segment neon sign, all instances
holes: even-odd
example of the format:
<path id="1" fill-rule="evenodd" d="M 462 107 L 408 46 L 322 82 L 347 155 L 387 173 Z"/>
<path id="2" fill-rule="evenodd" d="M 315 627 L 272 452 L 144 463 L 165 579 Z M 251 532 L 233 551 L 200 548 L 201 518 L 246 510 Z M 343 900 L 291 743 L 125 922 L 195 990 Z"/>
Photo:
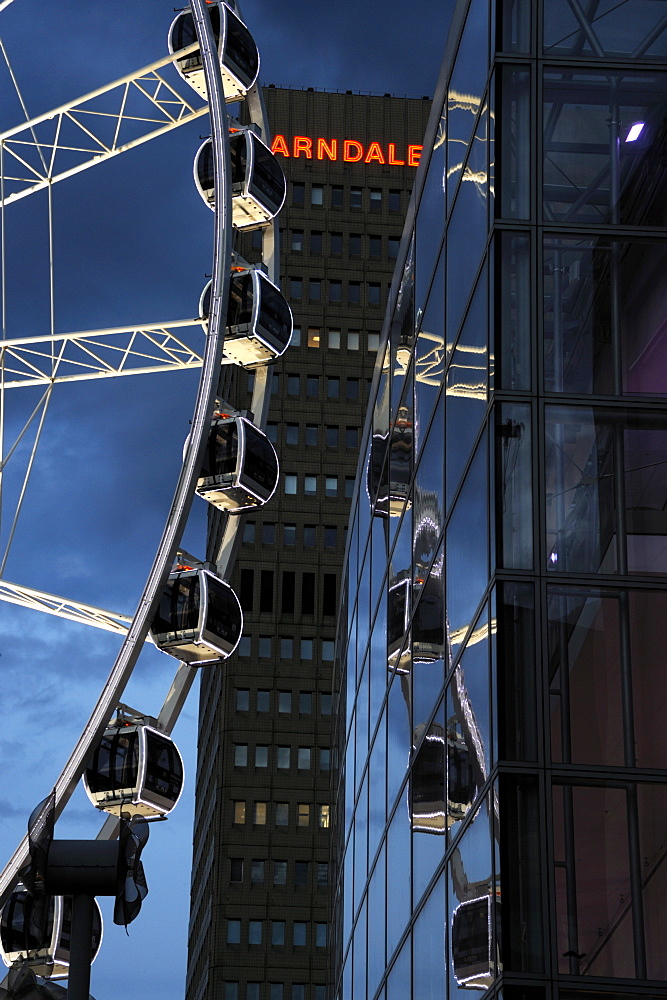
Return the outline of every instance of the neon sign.
<path id="1" fill-rule="evenodd" d="M 302 156 L 306 159 L 324 161 L 335 161 L 340 160 L 350 163 L 376 163 L 381 165 L 418 167 L 423 145 L 409 144 L 398 156 L 396 143 L 383 144 L 377 141 L 371 141 L 366 145 L 355 139 L 344 140 L 295 136 L 290 141 L 283 135 L 278 134 L 274 137 L 271 148 L 274 155 L 297 159 Z"/>

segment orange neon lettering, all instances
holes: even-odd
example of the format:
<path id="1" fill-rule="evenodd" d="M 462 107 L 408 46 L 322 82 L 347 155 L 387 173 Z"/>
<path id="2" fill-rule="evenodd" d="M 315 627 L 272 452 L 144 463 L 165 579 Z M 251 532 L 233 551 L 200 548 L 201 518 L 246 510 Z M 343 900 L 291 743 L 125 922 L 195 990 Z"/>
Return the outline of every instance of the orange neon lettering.
<path id="1" fill-rule="evenodd" d="M 343 158 L 345 162 L 358 162 L 362 159 L 364 152 L 364 148 L 362 144 L 355 140 L 345 140 Z"/>
<path id="2" fill-rule="evenodd" d="M 337 158 L 338 143 L 336 139 L 328 141 L 322 138 L 317 138 L 317 159 L 322 160 L 326 157 L 330 160 L 335 161 Z"/>
<path id="3" fill-rule="evenodd" d="M 293 142 L 293 157 L 297 159 L 302 151 L 308 159 L 312 159 L 312 139 L 308 137 L 295 136 Z"/>
<path id="4" fill-rule="evenodd" d="M 408 165 L 412 167 L 417 167 L 419 163 L 421 154 L 423 147 L 422 145 L 408 145 L 407 149 L 408 155 Z"/>
<path id="5" fill-rule="evenodd" d="M 364 162 L 366 163 L 377 162 L 385 165 L 385 159 L 381 148 L 379 142 L 371 142 L 368 149 Z"/>
<path id="6" fill-rule="evenodd" d="M 400 160 L 396 159 L 396 146 L 393 142 L 388 145 L 389 155 L 388 161 L 389 165 L 405 165 L 405 161 Z"/>
<path id="7" fill-rule="evenodd" d="M 286 157 L 290 156 L 288 145 L 284 136 L 282 135 L 276 135 L 273 140 L 271 150 L 274 155 L 280 154 Z"/>

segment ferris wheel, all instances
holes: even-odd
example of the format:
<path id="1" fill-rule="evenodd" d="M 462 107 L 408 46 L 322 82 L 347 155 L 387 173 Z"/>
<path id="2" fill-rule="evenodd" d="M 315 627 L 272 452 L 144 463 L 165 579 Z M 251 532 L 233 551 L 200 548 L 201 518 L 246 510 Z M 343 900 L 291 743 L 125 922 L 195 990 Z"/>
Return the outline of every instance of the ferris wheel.
<path id="1" fill-rule="evenodd" d="M 57 780 L 48 807 L 54 820 L 60 816 L 85 770 L 88 797 L 109 815 L 97 839 L 114 839 L 120 816 L 164 817 L 180 795 L 177 755 L 169 757 L 173 787 L 166 787 L 163 774 L 151 783 L 150 764 L 162 754 L 200 665 L 210 670 L 232 652 L 241 635 L 242 617 L 238 601 L 226 581 L 233 565 L 245 511 L 268 501 L 280 475 L 276 455 L 264 434 L 270 389 L 267 365 L 287 349 L 292 329 L 291 313 L 278 288 L 278 231 L 275 219 L 285 197 L 284 176 L 267 146 L 268 130 L 258 81 L 259 55 L 236 4 L 215 0 L 192 0 L 191 7 L 179 12 L 168 31 L 169 55 L 83 96 L 30 119 L 4 45 L 1 53 L 26 120 L 0 133 L 0 231 L 2 242 L 2 340 L 0 344 L 0 517 L 0 600 L 119 635 L 120 649 L 89 718 Z M 53 593 L 31 583 L 29 563 L 18 581 L 6 577 L 24 520 L 36 511 L 35 495 L 48 507 L 49 499 L 38 457 L 49 447 L 49 420 L 57 401 L 79 383 L 100 383 L 100 406 L 106 406 L 108 385 L 125 385 L 125 376 L 174 375 L 199 370 L 198 384 L 191 393 L 188 432 L 170 506 L 164 496 L 164 526 L 133 616 Z M 114 158 L 200 120 L 204 128 L 208 113 L 210 134 L 195 158 L 195 181 L 204 202 L 213 212 L 213 247 L 209 284 L 202 293 L 198 316 L 170 321 L 127 323 L 62 333 L 58 289 L 59 190 L 78 181 L 89 192 L 88 175 L 107 174 Z M 16 230 L 20 243 L 27 224 L 17 225 L 13 214 L 38 200 L 48 236 L 46 329 L 34 332 L 29 318 L 14 322 L 9 245 Z M 148 639 L 173 657 L 174 676 L 160 709 L 131 709 L 120 701 Z M 195 492 L 223 513 L 221 538 L 212 564 L 184 552 L 182 542 Z M 225 366 L 235 364 L 254 370 L 252 419 L 221 396 Z M 31 853 L 27 836 L 22 840 L 0 874 L 0 906 L 8 900 Z M 256 230 L 261 236 L 262 263 L 251 266 L 233 249 L 235 232 Z M 98 467 L 89 484 L 91 503 L 104 491 L 104 456 L 95 456 Z M 129 787 L 119 744 L 139 762 L 137 781 Z M 187 232 L 174 235 L 173 247 L 187 254 Z M 132 518 L 126 499 L 118 518 Z M 28 230 L 34 213 L 27 207 Z"/>

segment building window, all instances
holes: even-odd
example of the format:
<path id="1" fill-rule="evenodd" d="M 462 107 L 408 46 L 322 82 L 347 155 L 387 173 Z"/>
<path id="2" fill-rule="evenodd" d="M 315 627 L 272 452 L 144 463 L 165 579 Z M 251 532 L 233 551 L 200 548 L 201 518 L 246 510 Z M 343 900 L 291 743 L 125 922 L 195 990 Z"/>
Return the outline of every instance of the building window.
<path id="1" fill-rule="evenodd" d="M 358 440 L 359 432 L 357 427 L 351 426 L 346 426 L 345 443 L 346 448 L 354 449 L 358 449 Z"/>
<path id="2" fill-rule="evenodd" d="M 234 748 L 234 763 L 235 767 L 245 767 L 247 764 L 247 744 L 236 744 Z"/>
<path id="3" fill-rule="evenodd" d="M 331 192 L 331 208 L 343 208 L 343 187 L 340 185 L 332 185 Z"/>
<path id="4" fill-rule="evenodd" d="M 280 714 L 291 714 L 291 691 L 279 691 L 279 696 L 278 709 Z"/>
<path id="5" fill-rule="evenodd" d="M 342 281 L 337 279 L 329 281 L 329 302 L 334 303 L 340 303 L 342 300 Z"/>
<path id="6" fill-rule="evenodd" d="M 305 184 L 302 182 L 293 182 L 292 189 L 292 204 L 295 206 L 303 206 L 305 199 Z"/>
<path id="7" fill-rule="evenodd" d="M 372 282 L 368 284 L 368 301 L 369 305 L 380 305 L 380 293 L 381 287 L 379 283 L 374 283 Z"/>
<path id="8" fill-rule="evenodd" d="M 297 823 L 298 827 L 305 827 L 309 826 L 310 820 L 310 803 L 299 803 L 297 806 Z"/>
<path id="9" fill-rule="evenodd" d="M 326 947 L 327 941 L 327 923 L 318 923 L 314 926 L 316 927 L 315 940 L 316 947 Z"/>
<path id="10" fill-rule="evenodd" d="M 346 381 L 346 396 L 348 400 L 355 401 L 359 399 L 359 379 L 355 378 L 348 378 Z"/>
<path id="11" fill-rule="evenodd" d="M 261 945 L 262 941 L 262 920 L 249 920 L 248 927 L 248 945 Z"/>
<path id="12" fill-rule="evenodd" d="M 380 212 L 382 208 L 382 189 L 370 189 L 370 210 L 376 212 Z"/>
<path id="13" fill-rule="evenodd" d="M 261 570 L 260 579 L 260 613 L 273 613 L 274 574 L 272 570 Z"/>
<path id="14" fill-rule="evenodd" d="M 253 605 L 254 579 L 254 570 L 247 568 L 242 568 L 241 575 L 239 598 L 243 611 L 252 611 Z M 248 652 L 240 655 L 249 655 L 250 650 L 248 646 Z M 251 638 L 243 636 L 241 641 L 242 643 L 244 638 L 250 639 Z"/>
<path id="15" fill-rule="evenodd" d="M 328 330 L 328 348 L 331 350 L 339 350 L 341 343 L 341 330 Z"/>
<path id="16" fill-rule="evenodd" d="M 306 475 L 304 478 L 304 494 L 308 496 L 314 496 L 317 491 L 317 476 Z"/>
<path id="17" fill-rule="evenodd" d="M 248 657 L 251 653 L 251 636 L 242 636 L 237 648 L 237 653 L 239 656 Z M 250 601 L 245 603 L 241 599 L 241 603 L 243 611 L 252 610 L 252 590 L 250 593 Z"/>
<path id="18" fill-rule="evenodd" d="M 293 474 L 285 474 L 284 479 L 284 490 L 285 494 L 290 495 L 295 495 L 297 492 L 297 476 Z"/>
<path id="19" fill-rule="evenodd" d="M 268 712 L 270 709 L 270 691 L 265 689 L 261 689 L 257 691 L 256 700 L 256 709 L 258 713 Z M 260 638 L 260 645 L 262 641 Z M 271 641 L 269 638 L 269 644 Z"/>
<path id="20" fill-rule="evenodd" d="M 295 886 L 303 887 L 308 885 L 308 877 L 309 863 L 306 861 L 295 861 Z"/>
<path id="21" fill-rule="evenodd" d="M 321 659 L 325 662 L 332 662 L 334 658 L 334 640 L 322 639 L 322 652 Z"/>
<path id="22" fill-rule="evenodd" d="M 318 810 L 318 826 L 323 829 L 329 829 L 329 824 L 330 808 L 328 804 L 326 805 L 319 805 Z"/>
<path id="23" fill-rule="evenodd" d="M 356 282 L 350 281 L 348 284 L 348 302 L 351 304 L 360 304 L 361 298 L 360 290 L 361 286 L 360 282 L 354 281 Z"/>
<path id="24" fill-rule="evenodd" d="M 327 397 L 330 399 L 338 399 L 340 392 L 340 377 L 327 377 Z"/>
<path id="25" fill-rule="evenodd" d="M 355 477 L 345 477 L 345 496 L 347 499 L 351 499 L 354 493 Z"/>
<path id="26" fill-rule="evenodd" d="M 255 522 L 251 521 L 247 521 L 244 526 L 243 534 L 242 539 L 243 544 L 253 544 L 255 540 Z"/>
<path id="27" fill-rule="evenodd" d="M 320 301 L 321 297 L 321 279 L 309 279 L 309 301 Z"/>
<path id="28" fill-rule="evenodd" d="M 335 573 L 326 573 L 323 575 L 322 590 L 322 611 L 323 615 L 335 615 L 337 610 L 336 605 L 337 579 Z"/>
<path id="29" fill-rule="evenodd" d="M 395 238 L 388 238 L 388 257 L 391 259 L 396 259 L 398 255 L 400 240 Z"/>
<path id="30" fill-rule="evenodd" d="M 374 235 L 369 235 L 369 256 L 374 257 L 381 257 L 381 250 L 382 240 L 380 236 Z"/>
<path id="31" fill-rule="evenodd" d="M 255 768 L 264 768 L 268 767 L 268 746 L 264 745 L 257 745 L 255 748 Z"/>
<path id="32" fill-rule="evenodd" d="M 267 807 L 266 801 L 255 801 L 254 806 L 254 825 L 266 825 Z"/>
<path id="33" fill-rule="evenodd" d="M 349 256 L 361 256 L 362 237 L 361 234 L 350 234 L 349 239 Z"/>
<path id="34" fill-rule="evenodd" d="M 275 445 L 277 443 L 278 433 L 278 427 L 276 422 L 268 422 L 266 426 L 266 435 L 270 442 Z"/>
<path id="35" fill-rule="evenodd" d="M 319 184 L 312 184 L 311 191 L 311 206 L 323 206 L 323 185 Z"/>
<path id="36" fill-rule="evenodd" d="M 331 255 L 341 255 L 343 246 L 343 234 L 339 232 L 332 232 L 330 235 L 330 251 Z"/>
<path id="37" fill-rule="evenodd" d="M 313 656 L 313 640 L 308 638 L 301 638 L 300 655 L 301 660 L 312 660 Z"/>
<path id="38" fill-rule="evenodd" d="M 295 592 L 295 571 L 283 571 L 282 576 L 281 599 L 282 614 L 294 614 Z"/>
<path id="39" fill-rule="evenodd" d="M 297 947 L 305 947 L 306 943 L 306 922 L 300 921 L 294 921 L 293 926 L 293 945 Z"/>
<path id="40" fill-rule="evenodd" d="M 327 748 L 320 748 L 319 754 L 320 760 L 319 768 L 321 772 L 328 772 L 330 769 L 330 750 Z"/>
<path id="41" fill-rule="evenodd" d="M 360 344 L 360 335 L 359 331 L 349 331 L 347 337 L 347 349 L 356 351 L 359 350 Z"/>
<path id="42" fill-rule="evenodd" d="M 315 424 L 307 424 L 305 430 L 305 442 L 307 447 L 317 447 L 319 443 L 318 439 L 319 435 L 319 425 Z"/>
<path id="43" fill-rule="evenodd" d="M 276 763 L 278 769 L 289 769 L 290 765 L 290 746 L 280 746 L 276 748 Z"/>
<path id="44" fill-rule="evenodd" d="M 275 544 L 275 523 L 267 522 L 262 527 L 262 543 L 265 545 L 271 545 Z"/>
<path id="45" fill-rule="evenodd" d="M 287 423 L 285 429 L 285 443 L 288 445 L 298 445 L 299 441 L 299 425 L 295 423 Z"/>
<path id="46" fill-rule="evenodd" d="M 332 694 L 329 692 L 322 692 L 320 695 L 320 711 L 321 715 L 326 716 L 331 715 L 332 707 Z"/>
<path id="47" fill-rule="evenodd" d="M 325 548 L 336 548 L 337 542 L 337 526 L 324 526 L 324 544 Z"/>
<path id="48" fill-rule="evenodd" d="M 310 251 L 314 254 L 322 254 L 322 241 L 323 235 L 322 231 L 312 231 L 310 239 Z"/>
<path id="49" fill-rule="evenodd" d="M 283 527 L 283 544 L 286 546 L 294 546 L 296 542 L 296 524 L 285 524 Z"/>
<path id="50" fill-rule="evenodd" d="M 290 637 L 280 637 L 280 659 L 292 659 L 293 655 L 293 639 Z"/>
<path id="51" fill-rule="evenodd" d="M 339 427 L 328 425 L 326 428 L 326 447 L 337 448 L 339 443 Z"/>
<path id="52" fill-rule="evenodd" d="M 276 826 L 287 826 L 289 821 L 289 804 L 284 802 L 277 802 L 275 805 L 275 820 Z"/>
<path id="53" fill-rule="evenodd" d="M 242 800 L 237 800 L 233 802 L 234 824 L 245 824 L 246 812 L 246 803 Z"/>
<path id="54" fill-rule="evenodd" d="M 318 984 L 314 986 L 314 991 L 313 1000 L 326 1000 L 326 986 L 324 985 Z"/>
<path id="55" fill-rule="evenodd" d="M 308 339 L 307 343 L 309 348 L 319 348 L 321 341 L 321 328 L 317 327 L 308 327 Z"/>
<path id="56" fill-rule="evenodd" d="M 287 861 L 281 861 L 277 860 L 273 862 L 274 868 L 274 874 L 273 881 L 274 885 L 286 885 L 287 877 Z"/>
<path id="57" fill-rule="evenodd" d="M 285 921 L 277 920 L 279 921 L 273 920 L 271 923 L 271 943 L 275 946 L 284 946 L 285 940 Z"/>
<path id="58" fill-rule="evenodd" d="M 230 882 L 237 883 L 243 882 L 243 859 L 239 858 L 232 858 L 230 861 Z"/>
<path id="59" fill-rule="evenodd" d="M 290 298 L 296 300 L 300 300 L 302 297 L 302 287 L 303 283 L 301 278 L 290 278 L 289 284 L 290 290 Z"/>
<path id="60" fill-rule="evenodd" d="M 297 374 L 288 374 L 287 379 L 287 395 L 292 396 L 298 396 L 300 393 L 300 376 Z"/>
<path id="61" fill-rule="evenodd" d="M 283 989 L 283 983 L 269 983 L 269 1000 L 284 1000 Z"/>
<path id="62" fill-rule="evenodd" d="M 303 532 L 303 543 L 304 547 L 315 547 L 316 543 L 316 525 L 304 525 Z"/>
<path id="63" fill-rule="evenodd" d="M 300 326 L 294 326 L 292 332 L 290 343 L 290 347 L 296 347 L 300 346 L 301 340 L 301 330 Z"/>
<path id="64" fill-rule="evenodd" d="M 253 982 L 251 983 L 247 983 L 246 988 L 246 1000 L 260 1000 L 260 982 Z M 324 996 L 321 1000 L 325 1000 Z"/>
<path id="65" fill-rule="evenodd" d="M 328 869 L 329 867 L 327 862 L 318 862 L 316 866 L 317 870 L 317 885 L 319 888 L 328 886 Z"/>
<path id="66" fill-rule="evenodd" d="M 389 211 L 396 212 L 401 212 L 401 190 L 389 190 L 388 205 Z"/>
<path id="67" fill-rule="evenodd" d="M 248 372 L 246 378 L 246 387 L 249 394 L 253 393 L 255 378 L 254 372 Z"/>
<path id="68" fill-rule="evenodd" d="M 249 711 L 249 689 L 236 689 L 235 696 L 236 711 Z"/>
<path id="69" fill-rule="evenodd" d="M 338 476 L 325 476 L 325 495 L 329 498 L 335 498 L 338 494 Z"/>
<path id="70" fill-rule="evenodd" d="M 226 982 L 224 990 L 224 1000 L 238 1000 L 239 996 L 238 988 L 239 986 L 238 982 Z"/>
<path id="71" fill-rule="evenodd" d="M 264 882 L 265 874 L 265 861 L 262 859 L 253 859 L 251 863 L 251 879 L 250 877 L 251 884 L 261 884 Z"/>
<path id="72" fill-rule="evenodd" d="M 315 574 L 311 572 L 304 572 L 302 576 L 301 601 L 301 605 L 302 614 L 307 615 L 313 615 L 315 611 Z"/>
<path id="73" fill-rule="evenodd" d="M 350 208 L 357 209 L 362 209 L 362 187 L 351 187 L 350 192 Z"/>
<path id="74" fill-rule="evenodd" d="M 240 944 L 240 935 L 241 921 L 238 919 L 228 919 L 227 924 L 227 944 Z"/>
<path id="75" fill-rule="evenodd" d="M 304 234 L 303 230 L 292 230 L 290 247 L 292 251 L 297 252 L 303 251 L 304 245 Z"/>
<path id="76" fill-rule="evenodd" d="M 308 747 L 298 747 L 298 770 L 309 770 L 311 761 L 311 749 Z"/>
<path id="77" fill-rule="evenodd" d="M 291 1000 L 305 1000 L 305 984 L 293 984 L 292 989 Z"/>
<path id="78" fill-rule="evenodd" d="M 317 397 L 319 394 L 319 376 L 306 376 L 306 395 L 309 397 Z"/>
<path id="79" fill-rule="evenodd" d="M 376 332 L 377 333 L 368 333 L 367 340 L 367 346 L 368 350 L 373 352 L 377 352 L 379 348 L 379 342 L 380 334 Z"/>

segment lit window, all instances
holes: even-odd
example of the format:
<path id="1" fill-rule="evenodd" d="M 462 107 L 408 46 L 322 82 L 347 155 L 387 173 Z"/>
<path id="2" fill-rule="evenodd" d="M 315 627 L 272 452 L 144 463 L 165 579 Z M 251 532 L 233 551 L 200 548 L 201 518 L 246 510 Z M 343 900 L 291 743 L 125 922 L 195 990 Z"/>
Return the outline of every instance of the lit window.
<path id="1" fill-rule="evenodd" d="M 338 476 L 327 476 L 325 479 L 325 496 L 332 499 L 338 495 Z"/>
<path id="2" fill-rule="evenodd" d="M 261 859 L 253 859 L 251 863 L 251 884 L 260 884 L 264 882 L 265 872 L 265 861 Z"/>
<path id="3" fill-rule="evenodd" d="M 289 769 L 290 765 L 290 746 L 278 746 L 276 753 L 277 753 L 276 760 L 278 769 Z"/>
<path id="4" fill-rule="evenodd" d="M 317 862 L 317 887 L 326 887 L 328 884 L 328 869 L 329 867 L 327 862 Z"/>
<path id="5" fill-rule="evenodd" d="M 381 287 L 379 283 L 372 283 L 372 282 L 368 284 L 368 301 L 369 305 L 380 305 L 380 291 Z"/>
<path id="6" fill-rule="evenodd" d="M 310 247 L 311 253 L 316 254 L 321 254 L 322 250 L 322 241 L 323 233 L 320 231 L 311 231 Z"/>
<path id="7" fill-rule="evenodd" d="M 340 185 L 332 185 L 331 192 L 331 206 L 334 208 L 343 208 L 343 187 Z"/>
<path id="8" fill-rule="evenodd" d="M 343 234 L 338 232 L 332 232 L 330 235 L 330 253 L 333 255 L 338 255 L 342 254 L 343 240 Z"/>
<path id="9" fill-rule="evenodd" d="M 286 546 L 294 546 L 296 542 L 296 524 L 285 524 L 283 527 L 283 544 Z"/>
<path id="10" fill-rule="evenodd" d="M 322 639 L 322 660 L 326 662 L 331 662 L 334 658 L 334 640 L 330 640 Z"/>
<path id="11" fill-rule="evenodd" d="M 303 543 L 304 547 L 315 547 L 316 543 L 316 525 L 305 525 L 303 529 Z"/>
<path id="12" fill-rule="evenodd" d="M 274 920 L 270 923 L 272 924 L 271 943 L 275 946 L 283 946 L 285 942 L 285 921 L 278 921 Z"/>
<path id="13" fill-rule="evenodd" d="M 281 659 L 291 659 L 293 655 L 293 641 L 291 637 L 280 637 L 280 655 Z"/>
<path id="14" fill-rule="evenodd" d="M 315 941 L 316 947 L 326 947 L 327 941 L 327 924 L 318 922 L 315 926 L 316 928 Z"/>
<path id="15" fill-rule="evenodd" d="M 236 689 L 236 711 L 249 711 L 249 689 Z"/>
<path id="16" fill-rule="evenodd" d="M 321 279 L 309 279 L 309 301 L 320 301 L 321 297 Z"/>
<path id="17" fill-rule="evenodd" d="M 318 441 L 319 433 L 318 435 L 319 425 L 315 424 L 307 424 L 305 431 L 305 442 L 307 447 L 317 447 L 319 442 Z"/>
<path id="18" fill-rule="evenodd" d="M 304 491 L 305 495 L 311 496 L 316 494 L 317 486 L 317 476 L 312 476 L 306 475 L 304 478 Z"/>
<path id="19" fill-rule="evenodd" d="M 287 394 L 291 396 L 298 396 L 300 392 L 300 376 L 296 374 L 288 374 L 287 379 Z"/>
<path id="20" fill-rule="evenodd" d="M 243 767 L 247 765 L 247 744 L 237 744 L 234 748 L 234 763 L 236 767 Z"/>
<path id="21" fill-rule="evenodd" d="M 246 816 L 246 805 L 245 801 L 237 800 L 233 802 L 234 814 L 234 824 L 244 824 Z"/>
<path id="22" fill-rule="evenodd" d="M 313 640 L 311 639 L 302 638 L 300 647 L 301 651 L 301 660 L 312 660 L 313 656 Z"/>
<path id="23" fill-rule="evenodd" d="M 309 863 L 306 861 L 295 861 L 295 886 L 302 887 L 308 885 L 308 881 Z"/>
<path id="24" fill-rule="evenodd" d="M 297 493 L 297 476 L 292 474 L 286 474 L 284 478 L 284 488 L 285 494 L 293 495 Z"/>
<path id="25" fill-rule="evenodd" d="M 275 820 L 276 826 L 287 826 L 289 819 L 289 803 L 278 802 L 276 805 Z"/>
<path id="26" fill-rule="evenodd" d="M 320 805 L 318 809 L 318 824 L 320 828 L 325 829 L 329 829 L 329 812 L 330 808 L 329 805 Z"/>
<path id="27" fill-rule="evenodd" d="M 377 212 L 381 211 L 382 205 L 382 189 L 370 189 L 370 210 Z"/>
<path id="28" fill-rule="evenodd" d="M 254 804 L 254 821 L 255 825 L 265 825 L 266 821 L 267 803 L 264 801 L 256 801 Z"/>
<path id="29" fill-rule="evenodd" d="M 326 426 L 326 443 L 327 447 L 338 447 L 339 439 L 339 428 L 336 426 Z"/>
<path id="30" fill-rule="evenodd" d="M 268 765 L 268 746 L 262 745 L 257 745 L 255 748 L 255 768 L 266 768 Z"/>
<path id="31" fill-rule="evenodd" d="M 300 827 L 307 827 L 310 822 L 310 803 L 299 803 L 297 806 L 297 825 Z"/>
<path id="32" fill-rule="evenodd" d="M 359 331 L 349 331 L 347 337 L 347 350 L 359 350 L 360 342 L 360 335 Z"/>
<path id="33" fill-rule="evenodd" d="M 319 348 L 321 341 L 321 328 L 317 327 L 308 327 L 308 347 L 313 348 Z"/>
<path id="34" fill-rule="evenodd" d="M 309 770 L 311 761 L 311 750 L 307 747 L 300 747 L 298 750 L 298 770 Z"/>
<path id="35" fill-rule="evenodd" d="M 290 290 L 290 297 L 293 299 L 301 299 L 302 295 L 302 278 L 291 278 L 289 282 Z"/>
<path id="36" fill-rule="evenodd" d="M 361 252 L 362 238 L 361 234 L 350 234 L 349 239 L 349 256 L 360 256 Z"/>
<path id="37" fill-rule="evenodd" d="M 323 206 L 323 186 L 320 184 L 313 184 L 311 188 L 311 206 Z"/>
<path id="38" fill-rule="evenodd" d="M 291 691 L 279 691 L 279 702 L 278 709 L 281 714 L 291 714 Z"/>
<path id="39" fill-rule="evenodd" d="M 257 712 L 261 713 L 264 712 L 268 712 L 270 708 L 270 691 L 263 689 L 257 691 L 256 700 L 256 704 Z M 260 645 L 262 640 L 260 638 Z"/>
<path id="40" fill-rule="evenodd" d="M 367 342 L 367 346 L 369 351 L 377 352 L 379 348 L 379 340 L 380 336 L 379 333 L 368 333 Z"/>
<path id="41" fill-rule="evenodd" d="M 237 858 L 232 858 L 230 861 L 230 882 L 239 883 L 243 881 L 243 859 Z"/>
<path id="42" fill-rule="evenodd" d="M 342 280 L 329 280 L 329 301 L 332 303 L 340 303 L 342 300 Z"/>
<path id="43" fill-rule="evenodd" d="M 320 711 L 322 715 L 331 715 L 332 707 L 332 694 L 329 692 L 322 692 L 320 695 Z"/>
<path id="44" fill-rule="evenodd" d="M 292 189 L 292 204 L 299 206 L 304 204 L 305 188 L 305 184 L 301 182 L 293 182 Z"/>
<path id="45" fill-rule="evenodd" d="M 298 445 L 299 441 L 299 425 L 294 423 L 287 423 L 285 430 L 285 443 L 288 445 Z"/>
<path id="46" fill-rule="evenodd" d="M 255 539 L 255 522 L 247 521 L 244 526 L 242 541 L 245 544 L 253 544 Z"/>
<path id="47" fill-rule="evenodd" d="M 381 245 L 382 241 L 380 236 L 369 235 L 369 255 L 372 257 L 379 257 L 381 254 Z"/>
<path id="48" fill-rule="evenodd" d="M 304 245 L 304 235 L 303 230 L 293 230 L 291 237 L 291 250 L 295 252 L 299 252 L 303 251 Z"/>
<path id="49" fill-rule="evenodd" d="M 227 924 L 227 944 L 240 944 L 240 931 L 241 921 L 237 919 L 228 919 Z"/>
<path id="50" fill-rule="evenodd" d="M 274 885 L 285 885 L 287 880 L 287 861 L 280 861 L 276 860 L 274 863 L 274 877 L 273 879 Z"/>
<path id="51" fill-rule="evenodd" d="M 293 925 L 293 946 L 302 947 L 306 945 L 306 922 L 299 921 L 295 921 Z"/>
<path id="52" fill-rule="evenodd" d="M 324 772 L 328 772 L 330 769 L 330 750 L 327 748 L 320 748 L 320 771 Z"/>
<path id="53" fill-rule="evenodd" d="M 249 920 L 248 927 L 248 945 L 261 945 L 262 941 L 262 921 L 258 920 Z"/>
<path id="54" fill-rule="evenodd" d="M 334 350 L 339 350 L 341 343 L 341 330 L 328 330 L 328 345 L 329 349 Z"/>
<path id="55" fill-rule="evenodd" d="M 362 189 L 359 187 L 352 187 L 350 190 L 350 207 L 360 209 L 362 206 Z"/>

